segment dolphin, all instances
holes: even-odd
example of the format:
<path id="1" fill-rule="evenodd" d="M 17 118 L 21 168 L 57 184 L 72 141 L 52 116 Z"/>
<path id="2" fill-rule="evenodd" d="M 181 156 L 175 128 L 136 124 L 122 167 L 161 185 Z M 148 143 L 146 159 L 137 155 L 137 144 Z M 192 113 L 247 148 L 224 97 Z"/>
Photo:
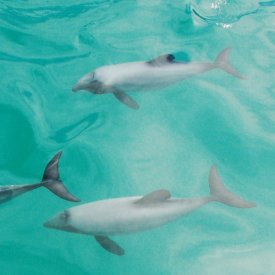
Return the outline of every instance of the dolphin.
<path id="1" fill-rule="evenodd" d="M 35 189 L 41 187 L 45 187 L 56 195 L 66 200 L 76 202 L 81 201 L 71 194 L 66 188 L 61 180 L 59 176 L 59 171 L 58 166 L 59 162 L 62 152 L 58 152 L 51 160 L 47 165 L 43 174 L 42 181 L 38 183 L 21 185 L 16 185 L 0 186 L 0 203 L 6 202 L 18 196 Z"/>
<path id="2" fill-rule="evenodd" d="M 147 230 L 163 225 L 181 217 L 197 209 L 210 202 L 220 202 L 233 207 L 242 208 L 246 208 L 255 207 L 254 203 L 245 200 L 232 193 L 224 186 L 215 166 L 211 167 L 209 178 L 210 195 L 204 197 L 188 199 L 186 198 L 179 198 L 171 197 L 170 191 L 162 189 L 152 192 L 144 196 L 126 197 L 98 201 L 85 204 L 70 208 L 58 214 L 48 221 L 43 224 L 46 227 L 76 233 L 90 235 L 94 236 L 96 241 L 106 250 L 116 255 L 122 256 L 125 250 L 107 236 L 126 234 Z"/>
<path id="3" fill-rule="evenodd" d="M 127 93 L 128 91 L 151 90 L 165 87 L 186 79 L 213 69 L 219 68 L 236 77 L 241 79 L 245 78 L 229 64 L 228 59 L 231 48 L 226 48 L 218 55 L 214 63 L 204 62 L 180 62 L 175 60 L 175 56 L 171 54 L 162 55 L 157 58 L 150 61 L 133 62 L 120 64 L 103 66 L 85 75 L 73 86 L 72 91 L 76 92 L 81 90 L 85 90 L 97 94 L 102 94 L 111 93 L 121 102 L 133 109 L 138 109 L 139 107 L 138 103 L 131 97 Z"/>

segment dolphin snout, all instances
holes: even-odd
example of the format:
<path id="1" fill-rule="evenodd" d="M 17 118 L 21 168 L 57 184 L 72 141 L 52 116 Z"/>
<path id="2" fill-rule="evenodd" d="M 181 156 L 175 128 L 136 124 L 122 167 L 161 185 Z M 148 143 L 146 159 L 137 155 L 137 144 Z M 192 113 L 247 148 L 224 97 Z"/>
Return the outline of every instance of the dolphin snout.
<path id="1" fill-rule="evenodd" d="M 44 225 L 43 223 L 44 227 L 57 229 L 61 227 L 62 227 L 63 223 L 62 219 L 61 221 L 60 219 L 58 215 L 49 220 L 45 222 L 44 221 Z"/>
<path id="2" fill-rule="evenodd" d="M 76 84 L 72 87 L 72 91 L 75 92 L 77 92 L 79 90 L 79 86 L 80 85 Z"/>
<path id="3" fill-rule="evenodd" d="M 52 222 L 50 221 L 48 221 L 44 223 L 43 226 L 48 228 L 52 228 L 53 226 L 52 227 Z"/>

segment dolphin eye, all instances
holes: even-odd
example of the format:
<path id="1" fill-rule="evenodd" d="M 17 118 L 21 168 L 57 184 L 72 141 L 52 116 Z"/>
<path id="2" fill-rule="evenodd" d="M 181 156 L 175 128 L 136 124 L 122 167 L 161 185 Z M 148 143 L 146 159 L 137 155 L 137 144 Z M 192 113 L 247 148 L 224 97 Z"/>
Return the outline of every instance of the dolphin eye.
<path id="1" fill-rule="evenodd" d="M 67 221 L 68 217 L 69 217 L 69 213 L 66 211 L 64 211 L 64 212 L 59 215 L 61 216 L 59 216 L 61 220 L 66 221 Z"/>

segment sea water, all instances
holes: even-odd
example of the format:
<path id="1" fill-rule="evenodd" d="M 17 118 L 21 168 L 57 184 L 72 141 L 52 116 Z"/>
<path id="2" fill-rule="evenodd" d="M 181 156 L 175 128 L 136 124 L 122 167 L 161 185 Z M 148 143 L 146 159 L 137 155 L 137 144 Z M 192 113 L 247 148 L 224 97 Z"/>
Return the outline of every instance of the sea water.
<path id="1" fill-rule="evenodd" d="M 237 209 L 218 203 L 212 203 L 172 223 L 153 230 L 131 235 L 113 237 L 126 251 L 125 257 L 117 257 L 102 249 L 93 237 L 52 230 L 43 227 L 43 223 L 55 214 L 76 204 L 59 199 L 45 189 L 38 189 L 1 205 L 0 275 L 66 274 L 133 275 L 137 274 L 206 275 L 267 275 L 275 273 L 275 64 L 274 1 L 263 3 L 256 1 L 223 1 L 107 0 L 46 0 L 1 0 L 0 5 L 0 58 L 1 62 L 0 117 L 0 165 L 1 185 L 39 182 L 46 164 L 57 151 L 64 151 L 60 163 L 60 174 L 67 187 L 85 203 L 102 199 L 145 194 L 158 189 L 168 189 L 176 197 L 197 197 L 209 194 L 208 175 L 212 163 L 217 166 L 226 186 L 235 193 L 258 204 L 253 209 Z M 181 53 L 190 57 L 191 61 L 214 61 L 218 53 L 226 47 L 232 47 L 230 61 L 247 79 L 237 79 L 218 69 L 184 81 L 169 88 L 147 93 L 130 93 L 140 106 L 138 112 L 126 107 L 109 94 L 96 96 L 89 93 L 72 93 L 71 86 L 84 74 L 102 65 L 151 59 L 165 53 Z"/>

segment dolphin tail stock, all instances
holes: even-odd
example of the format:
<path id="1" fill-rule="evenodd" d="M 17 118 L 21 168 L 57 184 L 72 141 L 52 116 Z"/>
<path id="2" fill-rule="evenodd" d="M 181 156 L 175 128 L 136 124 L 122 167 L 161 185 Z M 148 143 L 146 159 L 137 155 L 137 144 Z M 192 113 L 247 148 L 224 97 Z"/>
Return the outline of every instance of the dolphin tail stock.
<path id="1" fill-rule="evenodd" d="M 247 201 L 239 197 L 233 193 L 228 190 L 224 185 L 221 179 L 215 166 L 212 166 L 210 171 L 209 178 L 209 186 L 212 200 L 220 202 L 233 207 L 240 208 L 251 208 L 256 206 L 256 204 L 252 202 Z"/>
<path id="2" fill-rule="evenodd" d="M 69 192 L 60 178 L 59 173 L 59 160 L 62 154 L 61 150 L 53 157 L 47 165 L 45 169 L 41 183 L 43 184 L 43 186 L 59 197 L 66 200 L 76 202 L 80 201 L 79 199 L 74 196 Z"/>
<path id="3" fill-rule="evenodd" d="M 229 62 L 229 55 L 232 49 L 233 48 L 226 48 L 220 52 L 215 61 L 214 65 L 219 68 L 223 70 L 237 78 L 242 79 L 247 79 L 239 73 Z"/>

